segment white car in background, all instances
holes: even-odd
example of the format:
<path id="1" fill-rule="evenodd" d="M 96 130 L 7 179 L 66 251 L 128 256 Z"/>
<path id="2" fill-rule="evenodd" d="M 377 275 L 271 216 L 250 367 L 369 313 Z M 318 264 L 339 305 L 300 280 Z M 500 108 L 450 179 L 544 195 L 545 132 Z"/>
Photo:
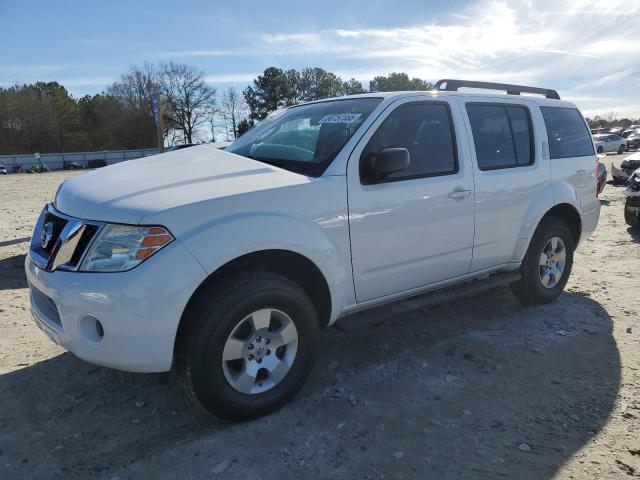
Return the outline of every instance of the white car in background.
<path id="1" fill-rule="evenodd" d="M 624 153 L 626 149 L 626 139 L 614 134 L 598 134 L 592 136 L 598 153 L 616 152 L 620 154 Z"/>

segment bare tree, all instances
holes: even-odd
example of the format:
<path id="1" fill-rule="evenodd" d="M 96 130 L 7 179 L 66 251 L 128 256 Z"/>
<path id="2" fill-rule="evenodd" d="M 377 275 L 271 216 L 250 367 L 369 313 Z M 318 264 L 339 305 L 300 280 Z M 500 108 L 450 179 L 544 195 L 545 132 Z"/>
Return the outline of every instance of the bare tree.
<path id="1" fill-rule="evenodd" d="M 204 72 L 192 66 L 171 62 L 160 64 L 159 75 L 163 95 L 164 113 L 168 121 L 168 127 L 181 131 L 184 143 L 192 143 L 199 135 L 199 127 L 208 122 L 215 107 L 215 94 L 216 90 L 206 83 Z"/>
<path id="2" fill-rule="evenodd" d="M 230 86 L 223 92 L 221 100 L 221 109 L 220 111 L 223 118 L 228 140 L 230 135 L 230 133 L 235 140 L 239 135 L 238 130 L 238 125 L 241 120 L 247 116 L 248 112 L 248 108 L 242 96 L 235 88 Z"/>
<path id="3" fill-rule="evenodd" d="M 109 95 L 117 99 L 127 113 L 121 126 L 126 139 L 126 144 L 134 146 L 138 148 L 151 146 L 156 143 L 156 128 L 153 122 L 152 109 L 152 98 L 161 91 L 159 74 L 152 64 L 146 63 L 142 67 L 134 66 L 109 87 L 107 91 Z"/>
<path id="4" fill-rule="evenodd" d="M 613 111 L 608 111 L 610 112 L 605 113 L 601 118 L 607 122 L 610 123 L 614 122 L 617 118 L 617 112 Z"/>
<path id="5" fill-rule="evenodd" d="M 146 109 L 150 108 L 152 97 L 160 92 L 158 73 L 151 63 L 146 63 L 141 67 L 135 66 L 130 68 L 128 72 L 124 74 L 108 88 L 108 93 L 117 97 L 123 101 L 127 101 L 136 104 L 142 108 Z"/>

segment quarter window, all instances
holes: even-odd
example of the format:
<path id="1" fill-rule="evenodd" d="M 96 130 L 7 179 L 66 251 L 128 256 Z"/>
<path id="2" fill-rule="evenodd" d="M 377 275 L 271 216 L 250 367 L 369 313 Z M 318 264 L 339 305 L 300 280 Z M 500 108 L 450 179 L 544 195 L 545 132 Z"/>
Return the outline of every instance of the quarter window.
<path id="1" fill-rule="evenodd" d="M 478 165 L 481 170 L 487 170 L 528 165 L 532 164 L 534 158 L 531 122 L 529 112 L 525 107 L 519 106 L 492 104 L 469 104 L 466 106 L 472 131 Z"/>
<path id="2" fill-rule="evenodd" d="M 553 159 L 586 156 L 594 155 L 593 143 L 592 138 L 580 113 L 576 109 L 561 107 L 541 107 L 541 109 L 546 126 L 549 144 L 550 157 Z"/>
<path id="3" fill-rule="evenodd" d="M 400 106 L 387 117 L 376 131 L 363 151 L 361 158 L 361 176 L 363 180 L 369 178 L 372 174 L 367 170 L 370 164 L 369 159 L 382 149 L 398 147 L 408 149 L 410 156 L 410 166 L 406 170 L 390 175 L 386 181 L 393 181 L 455 173 L 457 169 L 457 159 L 453 126 L 448 104 L 431 102 L 429 103 L 414 103 Z"/>

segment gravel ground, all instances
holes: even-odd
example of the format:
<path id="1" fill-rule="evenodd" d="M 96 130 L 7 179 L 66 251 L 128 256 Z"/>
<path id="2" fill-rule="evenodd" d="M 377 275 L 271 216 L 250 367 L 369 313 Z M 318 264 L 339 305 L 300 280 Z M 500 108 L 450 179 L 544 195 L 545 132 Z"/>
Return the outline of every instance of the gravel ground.
<path id="1" fill-rule="evenodd" d="M 377 327 L 344 333 L 331 329 L 323 332 L 316 365 L 307 384 L 290 405 L 272 415 L 250 423 L 234 424 L 208 419 L 183 401 L 173 381 L 163 383 L 158 376 L 118 372 L 86 364 L 50 342 L 31 322 L 23 264 L 31 229 L 44 202 L 51 200 L 59 183 L 73 173 L 55 172 L 37 175 L 12 175 L 0 178 L 3 214 L 0 220 L 0 479 L 212 479 L 329 478 L 350 479 L 414 478 L 460 479 L 473 478 L 631 478 L 640 476 L 640 330 L 637 298 L 640 232 L 628 229 L 623 218 L 623 188 L 608 185 L 602 197 L 602 215 L 597 233 L 579 247 L 566 293 L 550 306 L 530 307 L 519 303 L 503 288 L 456 303 L 408 314 Z"/>

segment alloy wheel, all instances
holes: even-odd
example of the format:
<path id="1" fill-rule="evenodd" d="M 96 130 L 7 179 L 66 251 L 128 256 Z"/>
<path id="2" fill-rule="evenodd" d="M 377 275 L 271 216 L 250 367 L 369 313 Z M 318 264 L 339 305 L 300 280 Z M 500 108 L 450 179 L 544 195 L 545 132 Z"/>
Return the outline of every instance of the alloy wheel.
<path id="1" fill-rule="evenodd" d="M 560 281 L 566 265 L 566 248 L 563 240 L 558 237 L 552 237 L 546 244 L 541 254 L 539 263 L 540 271 L 539 275 L 543 287 L 550 289 L 555 287 Z"/>
<path id="2" fill-rule="evenodd" d="M 222 365 L 225 378 L 231 387 L 242 394 L 256 394 L 265 392 L 271 389 L 281 382 L 290 370 L 296 357 L 298 342 L 298 331 L 292 319 L 285 313 L 279 310 L 267 308 L 256 311 L 242 319 L 232 331 L 225 343 L 222 355 Z"/>

